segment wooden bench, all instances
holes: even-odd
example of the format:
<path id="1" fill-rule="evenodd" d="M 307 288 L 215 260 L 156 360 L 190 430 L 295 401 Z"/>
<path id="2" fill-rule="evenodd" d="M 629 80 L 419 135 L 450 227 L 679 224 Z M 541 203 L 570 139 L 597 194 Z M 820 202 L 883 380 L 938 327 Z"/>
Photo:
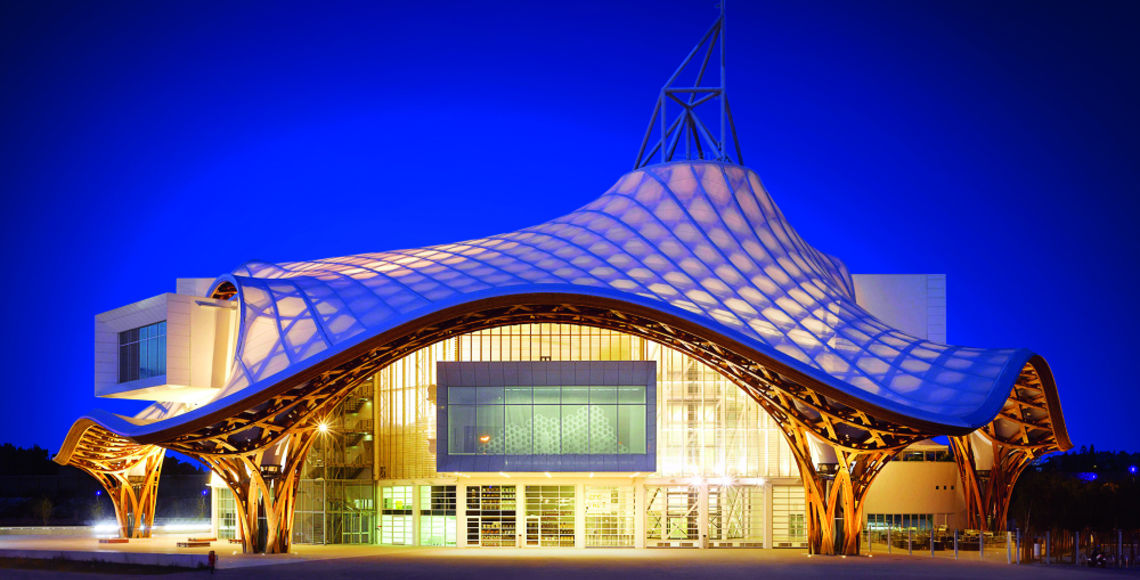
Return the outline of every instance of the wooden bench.
<path id="1" fill-rule="evenodd" d="M 210 542 L 217 541 L 216 537 L 201 538 L 197 538 L 191 537 L 186 541 L 195 542 Z"/>
<path id="2" fill-rule="evenodd" d="M 102 538 L 98 540 L 98 543 L 103 544 L 122 544 L 129 543 L 129 538 Z"/>
<path id="3" fill-rule="evenodd" d="M 210 547 L 210 542 L 206 541 L 186 541 L 184 542 L 179 542 L 175 545 L 180 548 L 189 548 L 206 547 Z"/>

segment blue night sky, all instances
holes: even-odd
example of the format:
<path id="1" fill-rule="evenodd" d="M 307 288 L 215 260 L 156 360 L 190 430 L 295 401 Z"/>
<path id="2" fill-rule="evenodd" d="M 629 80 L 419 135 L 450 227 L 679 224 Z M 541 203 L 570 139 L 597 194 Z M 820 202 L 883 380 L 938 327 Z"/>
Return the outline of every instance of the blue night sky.
<path id="1" fill-rule="evenodd" d="M 72 2 L 0 2 L 0 185 L 2 193 L 5 381 L 0 416 L 0 441 L 57 448 L 72 420 L 95 406 L 132 414 L 142 403 L 96 400 L 92 395 L 93 315 L 173 289 L 175 277 L 216 277 L 251 259 L 286 261 L 449 242 L 522 228 L 571 211 L 598 196 L 631 168 L 659 87 L 717 15 L 711 1 L 541 2 Z M 1136 375 L 1138 307 L 1140 100 L 1140 4 L 1132 2 L 736 2 L 729 4 L 729 92 L 747 165 L 757 171 L 792 223 L 816 247 L 838 256 L 856 273 L 947 273 L 950 342 L 975 346 L 1032 348 L 1053 364 L 1073 443 L 1140 451 L 1134 418 L 1140 410 Z"/>

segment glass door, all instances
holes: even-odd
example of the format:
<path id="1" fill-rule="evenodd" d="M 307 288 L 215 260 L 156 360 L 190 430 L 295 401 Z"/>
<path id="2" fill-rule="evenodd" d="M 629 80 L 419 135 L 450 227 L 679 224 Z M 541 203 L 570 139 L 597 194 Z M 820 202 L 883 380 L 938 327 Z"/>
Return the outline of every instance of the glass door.
<path id="1" fill-rule="evenodd" d="M 762 547 L 764 540 L 764 516 L 766 505 L 763 486 L 746 485 L 709 485 L 708 532 L 709 540 L 716 546 Z"/>
<path id="2" fill-rule="evenodd" d="M 687 486 L 649 486 L 647 490 L 646 512 L 647 520 L 647 545 L 686 547 L 694 547 L 699 539 L 699 488 Z"/>

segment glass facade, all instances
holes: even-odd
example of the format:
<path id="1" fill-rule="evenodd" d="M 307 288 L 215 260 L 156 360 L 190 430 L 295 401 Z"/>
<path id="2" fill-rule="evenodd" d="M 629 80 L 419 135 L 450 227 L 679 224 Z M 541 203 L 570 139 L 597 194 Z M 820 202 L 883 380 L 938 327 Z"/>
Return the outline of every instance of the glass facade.
<path id="1" fill-rule="evenodd" d="M 765 514 L 767 503 L 763 486 L 749 485 L 710 485 L 708 493 L 708 539 L 718 544 L 748 546 L 763 546 L 765 531 Z"/>
<path id="2" fill-rule="evenodd" d="M 925 532 L 929 532 L 934 525 L 934 514 L 867 514 L 866 527 L 872 531 L 880 531 L 888 529 L 905 531 L 910 530 Z"/>
<path id="3" fill-rule="evenodd" d="M 378 529 L 377 493 L 373 470 L 375 431 L 374 378 L 369 378 L 351 392 L 324 419 L 326 430 L 318 434 L 307 456 L 298 487 L 295 508 L 293 539 L 299 543 L 376 543 Z"/>
<path id="4" fill-rule="evenodd" d="M 585 487 L 585 547 L 633 547 L 635 543 L 636 524 L 635 495 L 632 485 L 623 487 Z"/>
<path id="5" fill-rule="evenodd" d="M 755 477 L 799 477 L 791 451 L 774 421 L 750 397 L 709 366 L 669 347 L 630 335 L 588 327 L 559 324 L 530 324 L 508 326 L 463 335 L 437 343 L 394 362 L 377 374 L 377 474 L 380 479 L 436 478 L 437 362 L 556 361 L 655 361 L 657 382 L 656 476 Z M 537 453 L 552 452 L 552 441 L 535 439 L 531 444 Z M 552 411 L 546 419 L 555 420 Z"/>
<path id="6" fill-rule="evenodd" d="M 420 533 L 419 544 L 425 546 L 455 546 L 457 541 L 456 534 L 456 486 L 438 485 L 419 486 Z"/>
<path id="7" fill-rule="evenodd" d="M 380 488 L 381 499 L 380 536 L 379 543 L 389 545 L 414 545 L 413 506 L 413 486 L 385 486 Z"/>
<path id="8" fill-rule="evenodd" d="M 807 539 L 806 512 L 806 502 L 803 487 L 796 485 L 772 486 L 772 499 L 772 530 L 774 547 L 806 547 Z"/>
<path id="9" fill-rule="evenodd" d="M 466 545 L 490 547 L 506 547 L 519 545 L 516 537 L 517 521 L 516 488 L 512 485 L 485 485 L 466 488 Z"/>
<path id="10" fill-rule="evenodd" d="M 212 489 L 213 508 L 217 537 L 226 540 L 240 537 L 236 515 L 235 499 L 231 490 L 225 486 Z"/>
<path id="11" fill-rule="evenodd" d="M 575 485 L 543 485 L 541 486 L 525 486 L 525 546 L 560 547 L 573 547 L 575 543 Z"/>
<path id="12" fill-rule="evenodd" d="M 166 371 L 166 321 L 161 321 L 156 323 L 125 331 L 119 333 L 119 352 L 118 361 L 119 365 L 118 382 L 125 382 L 164 375 Z"/>
<path id="13" fill-rule="evenodd" d="M 531 324 L 508 326 L 450 338 L 400 358 L 360 384 L 326 419 L 328 430 L 319 436 L 307 458 L 296 500 L 294 541 L 301 543 L 372 543 L 385 545 L 567 547 L 698 546 L 704 537 L 713 546 L 802 546 L 806 541 L 805 505 L 794 461 L 781 432 L 759 405 L 712 368 L 666 346 L 621 333 L 574 325 Z M 442 386 L 437 365 L 441 362 L 651 361 L 657 375 L 651 392 L 642 385 L 559 385 Z M 437 471 L 437 437 L 474 458 L 485 454 L 635 454 L 655 440 L 654 471 L 620 471 L 611 475 L 589 469 L 557 472 L 477 470 Z M 439 404 L 447 401 L 455 423 L 439 423 Z M 655 420 L 644 420 L 650 394 L 655 402 Z M 220 523 L 235 523 L 231 513 L 219 512 Z"/>
<path id="14" fill-rule="evenodd" d="M 653 486 L 648 488 L 645 513 L 647 518 L 646 535 L 647 545 L 669 545 L 692 546 L 695 541 L 699 540 L 699 489 L 695 486 Z"/>

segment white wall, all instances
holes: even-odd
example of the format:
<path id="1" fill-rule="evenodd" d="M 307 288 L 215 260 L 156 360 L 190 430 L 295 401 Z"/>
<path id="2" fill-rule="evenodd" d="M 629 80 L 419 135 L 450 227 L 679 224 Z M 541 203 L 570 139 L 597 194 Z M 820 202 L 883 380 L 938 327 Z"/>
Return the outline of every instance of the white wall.
<path id="1" fill-rule="evenodd" d="M 896 460 L 888 463 L 869 488 L 865 502 L 864 514 L 950 514 L 949 526 L 960 528 L 965 525 L 965 504 L 955 462 L 913 462 Z"/>
<path id="2" fill-rule="evenodd" d="M 222 387 L 227 376 L 236 336 L 237 310 L 235 302 L 218 300 L 191 295 L 165 293 L 100 314 L 95 317 L 95 396 L 169 402 L 198 402 L 211 398 L 217 389 Z M 118 336 L 120 332 L 158 322 L 166 320 L 166 371 L 164 375 L 120 383 L 118 379 Z M 197 291 L 202 284 L 184 285 L 181 279 L 178 287 Z"/>
<path id="3" fill-rule="evenodd" d="M 946 305 L 946 276 L 942 274 L 853 274 L 857 303 L 882 321 L 909 334 L 943 344 L 947 342 Z"/>

